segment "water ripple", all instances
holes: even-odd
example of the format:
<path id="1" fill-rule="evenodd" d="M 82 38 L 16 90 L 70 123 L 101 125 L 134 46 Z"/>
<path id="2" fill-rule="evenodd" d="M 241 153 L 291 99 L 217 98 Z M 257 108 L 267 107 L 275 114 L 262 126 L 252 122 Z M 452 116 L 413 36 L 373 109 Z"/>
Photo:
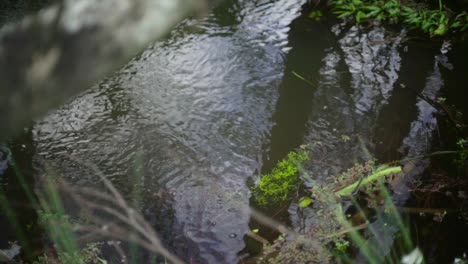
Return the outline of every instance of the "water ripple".
<path id="1" fill-rule="evenodd" d="M 249 214 L 241 208 L 248 206 L 249 193 L 245 180 L 260 169 L 262 147 L 267 141 L 272 125 L 270 120 L 277 97 L 276 89 L 283 75 L 283 57 L 286 50 L 289 25 L 299 14 L 302 1 L 280 1 L 241 1 L 215 9 L 214 13 L 201 21 L 187 20 L 176 28 L 166 41 L 155 43 L 115 75 L 37 122 L 34 128 L 34 140 L 39 154 L 37 159 L 47 160 L 66 178 L 74 183 L 99 186 L 97 177 L 71 156 L 95 164 L 129 198 L 137 191 L 142 201 L 141 208 L 160 232 L 173 251 L 188 260 L 211 263 L 232 263 L 237 261 L 237 253 L 244 248 L 243 236 L 248 231 Z M 155 196 L 161 190 L 169 196 L 162 203 L 171 205 L 171 210 L 164 209 L 166 226 L 160 226 L 161 211 L 154 208 L 165 208 Z"/>

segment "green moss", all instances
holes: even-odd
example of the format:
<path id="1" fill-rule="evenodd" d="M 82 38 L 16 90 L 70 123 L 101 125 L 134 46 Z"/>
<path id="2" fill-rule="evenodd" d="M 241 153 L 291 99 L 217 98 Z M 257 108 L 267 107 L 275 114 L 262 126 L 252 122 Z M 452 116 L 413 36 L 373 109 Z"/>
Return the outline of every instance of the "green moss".
<path id="1" fill-rule="evenodd" d="M 347 250 L 349 249 L 350 245 L 349 241 L 345 240 L 342 238 L 337 238 L 335 242 L 334 240 L 334 250 L 339 254 L 346 254 Z"/>
<path id="2" fill-rule="evenodd" d="M 304 150 L 299 150 L 288 154 L 287 157 L 278 163 L 271 173 L 262 176 L 258 185 L 253 191 L 255 199 L 258 204 L 263 206 L 267 205 L 271 206 L 279 204 L 288 200 L 293 192 L 296 191 L 298 183 L 298 175 L 300 166 L 309 158 L 309 153 Z"/>

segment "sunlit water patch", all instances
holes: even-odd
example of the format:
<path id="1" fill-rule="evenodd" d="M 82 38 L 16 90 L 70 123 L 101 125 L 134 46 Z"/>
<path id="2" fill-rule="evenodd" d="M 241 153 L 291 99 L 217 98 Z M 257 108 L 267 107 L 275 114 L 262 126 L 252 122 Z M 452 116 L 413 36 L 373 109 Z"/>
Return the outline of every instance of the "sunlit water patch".
<path id="1" fill-rule="evenodd" d="M 154 44 L 113 77 L 90 90 L 36 123 L 34 130 L 34 139 L 37 150 L 36 160 L 51 164 L 61 176 L 75 184 L 99 186 L 99 180 L 83 163 L 93 163 L 130 199 L 136 198 L 140 201 L 140 208 L 162 234 L 163 238 L 174 252 L 189 261 L 213 263 L 236 263 L 238 253 L 244 246 L 243 236 L 248 230 L 249 215 L 247 210 L 249 195 L 246 180 L 260 170 L 261 164 L 262 146 L 268 142 L 272 124 L 270 119 L 278 96 L 276 88 L 283 75 L 283 58 L 288 49 L 287 45 L 289 25 L 299 14 L 303 0 L 293 1 L 241 1 L 218 9 L 200 22 L 188 20 L 179 26 L 168 40 Z M 226 22 L 216 16 L 217 12 L 230 13 L 234 20 Z M 161 210 L 161 204 L 169 205 L 170 209 Z"/>

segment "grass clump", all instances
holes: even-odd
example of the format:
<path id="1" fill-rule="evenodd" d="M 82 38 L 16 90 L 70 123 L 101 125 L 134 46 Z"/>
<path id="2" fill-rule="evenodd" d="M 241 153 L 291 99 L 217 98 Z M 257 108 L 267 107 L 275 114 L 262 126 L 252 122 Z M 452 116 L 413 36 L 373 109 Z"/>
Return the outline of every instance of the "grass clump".
<path id="1" fill-rule="evenodd" d="M 45 230 L 48 236 L 53 244 L 52 251 L 39 256 L 37 260 L 34 264 L 95 264 L 102 264 L 107 262 L 101 258 L 101 250 L 100 243 L 89 243 L 80 247 L 77 242 L 73 229 L 74 224 L 69 215 L 65 213 L 59 192 L 56 185 L 55 179 L 52 178 L 45 181 L 45 192 L 39 194 L 40 209 L 37 210 L 39 223 Z"/>
<path id="2" fill-rule="evenodd" d="M 44 254 L 37 259 L 33 264 L 58 264 L 63 263 L 63 264 L 67 263 L 92 264 L 105 264 L 108 262 L 101 258 L 101 243 L 88 243 L 83 248 L 78 251 L 72 252 L 58 252 L 57 256 L 53 256 Z"/>
<path id="3" fill-rule="evenodd" d="M 269 205 L 267 206 L 272 206 L 280 204 L 290 199 L 292 193 L 296 191 L 299 182 L 298 178 L 300 167 L 305 161 L 309 159 L 309 153 L 303 149 L 298 151 L 290 152 L 287 157 L 278 163 L 271 173 L 267 174 L 261 176 L 259 183 L 253 190 L 254 196 L 257 203 L 262 206 Z"/>

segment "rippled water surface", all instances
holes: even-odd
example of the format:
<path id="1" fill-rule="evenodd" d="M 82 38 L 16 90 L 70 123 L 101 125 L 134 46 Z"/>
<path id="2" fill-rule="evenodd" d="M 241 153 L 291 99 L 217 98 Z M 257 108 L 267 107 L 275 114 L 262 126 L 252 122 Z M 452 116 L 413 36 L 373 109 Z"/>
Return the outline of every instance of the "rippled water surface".
<path id="1" fill-rule="evenodd" d="M 245 246 L 244 237 L 249 229 L 250 214 L 248 209 L 250 193 L 247 183 L 249 178 L 256 179 L 261 172 L 267 171 L 290 151 L 304 144 L 309 146 L 313 157 L 307 167 L 313 179 L 322 179 L 340 172 L 358 162 L 375 157 L 383 161 L 424 154 L 430 151 L 437 126 L 436 109 L 416 95 L 422 93 L 433 100 L 442 95 L 459 93 L 458 81 L 467 81 L 460 58 L 467 55 L 463 48 L 438 41 L 424 43 L 408 40 L 406 30 L 391 31 L 379 26 L 367 28 L 342 24 L 330 18 L 315 22 L 300 12 L 303 0 L 267 0 L 247 1 L 226 1 L 201 20 L 186 20 L 173 30 L 166 40 L 156 43 L 143 52 L 117 73 L 35 123 L 28 145 L 34 146 L 33 162 L 52 166 L 55 172 L 75 185 L 100 187 L 99 178 L 85 163 L 93 163 L 128 198 L 139 202 L 140 209 L 161 235 L 165 244 L 185 260 L 192 263 L 236 263 Z M 294 203 L 290 208 L 291 222 L 297 231 L 306 231 L 312 216 L 296 213 Z M 428 161 L 422 160 L 417 166 L 419 173 L 428 166 Z M 5 168 L 2 157 L 8 154 L 0 151 L 0 172 Z"/>
<path id="2" fill-rule="evenodd" d="M 166 232 L 174 248 L 187 259 L 200 259 L 212 263 L 235 262 L 239 251 L 244 248 L 243 236 L 248 231 L 249 215 L 242 208 L 248 205 L 249 191 L 245 181 L 261 169 L 262 145 L 267 145 L 272 124 L 271 118 L 278 95 L 277 88 L 283 75 L 284 57 L 287 53 L 289 24 L 300 14 L 302 1 L 242 1 L 226 4 L 199 23 L 189 20 L 177 27 L 167 41 L 156 43 L 131 62 L 120 72 L 40 121 L 34 127 L 34 140 L 37 150 L 37 156 L 57 165 L 62 176 L 79 184 L 95 183 L 99 179 L 80 168 L 79 162 L 70 160 L 68 156 L 94 163 L 123 191 L 130 194 L 137 187 L 141 196 L 143 212 L 157 219 L 164 218 Z M 171 209 L 162 216 L 157 203 L 168 203 Z M 158 192 L 166 193 L 164 202 L 154 198 Z"/>

